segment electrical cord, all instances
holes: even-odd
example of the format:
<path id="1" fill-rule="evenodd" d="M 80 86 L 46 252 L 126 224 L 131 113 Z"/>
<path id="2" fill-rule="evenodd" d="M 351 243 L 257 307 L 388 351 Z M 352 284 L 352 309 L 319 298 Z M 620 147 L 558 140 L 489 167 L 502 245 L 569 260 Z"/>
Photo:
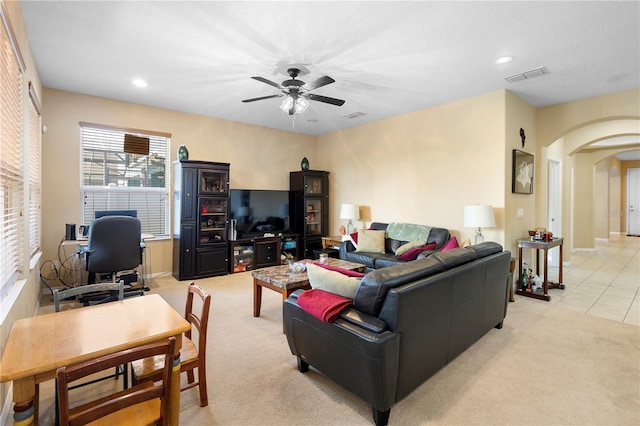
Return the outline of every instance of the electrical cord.
<path id="1" fill-rule="evenodd" d="M 42 263 L 40 267 L 40 277 L 41 283 L 45 285 L 53 295 L 53 287 L 60 287 L 55 283 L 59 282 L 64 288 L 71 288 L 75 287 L 73 280 L 74 276 L 78 271 L 74 262 L 75 254 L 67 256 L 63 248 L 63 243 L 65 240 L 64 236 L 60 241 L 57 252 L 58 262 L 47 260 Z M 48 275 L 45 271 L 49 271 Z M 45 270 L 45 264 L 47 267 Z"/>

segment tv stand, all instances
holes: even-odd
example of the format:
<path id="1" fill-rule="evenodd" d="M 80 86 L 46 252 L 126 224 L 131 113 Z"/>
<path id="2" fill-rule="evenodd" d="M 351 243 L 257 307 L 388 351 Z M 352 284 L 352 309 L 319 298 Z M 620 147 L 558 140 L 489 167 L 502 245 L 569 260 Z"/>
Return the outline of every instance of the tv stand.
<path id="1" fill-rule="evenodd" d="M 246 236 L 235 241 L 231 241 L 230 248 L 230 273 L 242 272 L 264 267 L 275 266 L 281 264 L 282 253 L 286 252 L 292 255 L 294 259 L 298 260 L 298 242 L 299 238 L 298 234 L 287 233 L 285 234 L 265 237 L 264 235 Z"/>

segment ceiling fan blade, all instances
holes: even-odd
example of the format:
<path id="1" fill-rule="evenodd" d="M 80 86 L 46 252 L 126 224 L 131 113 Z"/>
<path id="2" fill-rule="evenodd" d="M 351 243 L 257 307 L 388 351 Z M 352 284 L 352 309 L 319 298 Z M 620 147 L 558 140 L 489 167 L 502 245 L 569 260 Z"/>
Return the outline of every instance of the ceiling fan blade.
<path id="1" fill-rule="evenodd" d="M 335 82 L 336 81 L 332 78 L 328 76 L 323 76 L 310 83 L 305 85 L 304 88 L 308 91 L 330 84 Z"/>
<path id="2" fill-rule="evenodd" d="M 267 79 L 259 76 L 254 76 L 250 78 L 252 78 L 258 81 L 260 81 L 267 84 L 277 88 L 279 89 L 283 89 L 283 86 L 280 84 Z"/>
<path id="3" fill-rule="evenodd" d="M 342 106 L 345 102 L 344 100 L 313 94 L 309 94 L 308 97 L 312 100 L 326 103 L 338 106 Z"/>
<path id="4" fill-rule="evenodd" d="M 263 100 L 268 99 L 275 98 L 283 96 L 282 94 L 275 94 L 277 95 L 272 95 L 255 98 L 248 99 L 244 100 L 241 101 L 245 103 Z"/>

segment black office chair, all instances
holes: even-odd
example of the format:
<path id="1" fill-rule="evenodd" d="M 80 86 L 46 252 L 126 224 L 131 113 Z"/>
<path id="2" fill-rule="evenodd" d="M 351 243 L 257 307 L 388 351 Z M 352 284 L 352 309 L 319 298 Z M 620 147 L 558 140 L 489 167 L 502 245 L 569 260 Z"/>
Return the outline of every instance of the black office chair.
<path id="1" fill-rule="evenodd" d="M 127 274 L 134 274 L 137 278 L 136 267 L 143 265 L 143 251 L 145 247 L 141 240 L 141 225 L 139 219 L 128 216 L 104 216 L 92 222 L 89 229 L 88 245 L 82 250 L 85 255 L 86 269 L 88 273 L 88 284 L 96 283 L 96 276 L 103 274 L 111 274 L 112 282 L 116 282 L 120 276 Z"/>

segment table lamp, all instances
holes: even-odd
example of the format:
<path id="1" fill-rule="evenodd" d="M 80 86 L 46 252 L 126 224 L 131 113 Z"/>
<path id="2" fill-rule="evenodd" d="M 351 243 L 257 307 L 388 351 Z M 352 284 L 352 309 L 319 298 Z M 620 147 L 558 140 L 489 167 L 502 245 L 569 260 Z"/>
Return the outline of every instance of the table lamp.
<path id="1" fill-rule="evenodd" d="M 347 234 L 351 234 L 352 220 L 359 219 L 359 208 L 356 204 L 341 204 L 340 217 L 342 219 L 348 219 Z"/>
<path id="2" fill-rule="evenodd" d="M 482 233 L 482 227 L 496 227 L 493 209 L 492 205 L 473 205 L 473 206 L 464 206 L 464 227 L 472 227 L 477 228 L 475 239 L 475 245 L 484 242 L 484 236 Z"/>

